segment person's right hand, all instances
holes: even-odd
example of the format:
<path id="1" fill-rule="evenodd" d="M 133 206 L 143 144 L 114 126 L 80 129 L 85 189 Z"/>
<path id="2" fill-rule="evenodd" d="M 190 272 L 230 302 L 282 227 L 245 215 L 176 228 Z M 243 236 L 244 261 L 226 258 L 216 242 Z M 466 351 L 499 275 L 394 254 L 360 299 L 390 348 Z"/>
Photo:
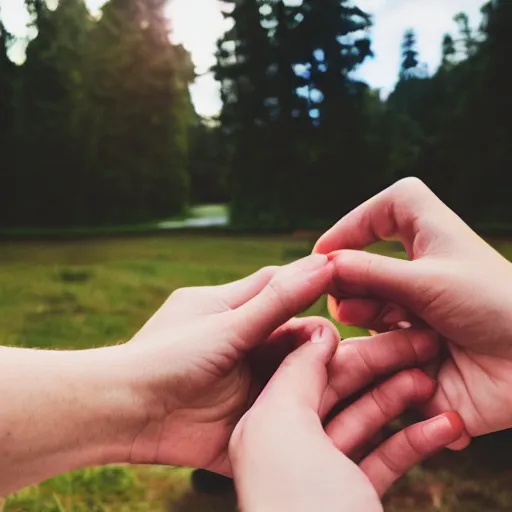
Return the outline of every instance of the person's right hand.
<path id="1" fill-rule="evenodd" d="M 429 417 L 454 409 L 461 414 L 470 436 L 476 436 L 512 427 L 512 265 L 474 232 L 418 179 L 409 178 L 399 182 L 354 210 L 342 219 L 318 241 L 314 252 L 328 254 L 336 252 L 334 285 L 329 304 L 331 314 L 343 323 L 364 327 L 384 332 L 401 320 L 426 322 L 446 339 L 448 351 L 438 370 L 438 390 L 424 411 Z M 359 251 L 378 240 L 400 239 L 411 261 L 407 261 Z M 452 448 L 462 448 L 469 442 L 467 438 Z"/>

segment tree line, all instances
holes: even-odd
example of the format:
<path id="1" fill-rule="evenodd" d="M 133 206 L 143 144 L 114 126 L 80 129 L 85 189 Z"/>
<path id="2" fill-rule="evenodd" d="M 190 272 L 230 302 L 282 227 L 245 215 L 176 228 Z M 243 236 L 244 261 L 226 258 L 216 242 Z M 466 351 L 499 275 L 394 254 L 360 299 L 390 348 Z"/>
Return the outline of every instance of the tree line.
<path id="1" fill-rule="evenodd" d="M 14 39 L 0 22 L 0 226 L 50 226 L 144 222 L 183 213 L 191 202 L 230 202 L 232 225 L 241 229 L 284 230 L 326 226 L 381 189 L 407 174 L 419 176 L 470 223 L 505 224 L 512 222 L 509 194 L 512 184 L 512 125 L 511 72 L 507 63 L 512 50 L 512 3 L 507 0 L 493 0 L 483 7 L 483 25 L 473 28 L 464 12 L 455 17 L 458 29 L 439 42 L 443 54 L 441 66 L 432 75 L 422 62 L 413 28 L 403 36 L 401 67 L 396 88 L 386 100 L 355 76 L 356 68 L 373 55 L 371 38 L 372 16 L 348 0 L 223 0 L 224 16 L 231 21 L 231 27 L 218 42 L 217 63 L 212 71 L 221 85 L 223 107 L 218 119 L 205 124 L 194 111 L 187 86 L 196 78 L 191 57 L 183 47 L 170 42 L 171 25 L 164 15 L 166 0 L 108 0 L 99 18 L 91 17 L 83 0 L 60 0 L 56 9 L 49 9 L 44 0 L 25 0 L 35 36 L 28 45 L 24 64 L 16 65 L 8 58 Z"/>
<path id="2" fill-rule="evenodd" d="M 37 34 L 28 44 L 25 63 L 16 66 L 8 57 L 14 39 L 0 23 L 0 155 L 1 161 L 0 224 L 6 226 L 41 226 L 88 225 L 137 222 L 168 217 L 184 211 L 192 194 L 194 162 L 190 159 L 191 148 L 210 134 L 201 124 L 191 104 L 188 86 L 195 78 L 191 57 L 182 46 L 171 44 L 169 22 L 164 15 L 165 0 L 111 0 L 104 5 L 100 18 L 92 17 L 83 0 L 60 0 L 56 9 L 49 9 L 44 0 L 25 0 L 32 20 L 30 31 Z"/>
<path id="3" fill-rule="evenodd" d="M 221 83 L 224 106 L 221 116 L 224 137 L 229 146 L 232 189 L 232 221 L 240 227 L 286 229 L 327 224 L 397 179 L 409 175 L 420 176 L 451 206 L 471 223 L 511 223 L 512 208 L 509 196 L 512 189 L 512 128 L 511 71 L 507 64 L 512 48 L 512 3 L 507 0 L 494 0 L 483 7 L 483 26 L 474 29 L 463 12 L 455 18 L 459 32 L 446 35 L 440 43 L 443 57 L 440 69 L 430 76 L 417 51 L 416 35 L 413 28 L 403 35 L 402 64 L 395 91 L 385 101 L 367 85 L 354 78 L 354 70 L 373 53 L 369 34 L 372 17 L 346 0 L 304 0 L 300 2 L 272 2 L 264 0 L 224 0 L 230 6 L 225 15 L 231 19 L 233 27 L 219 43 L 216 74 Z"/>

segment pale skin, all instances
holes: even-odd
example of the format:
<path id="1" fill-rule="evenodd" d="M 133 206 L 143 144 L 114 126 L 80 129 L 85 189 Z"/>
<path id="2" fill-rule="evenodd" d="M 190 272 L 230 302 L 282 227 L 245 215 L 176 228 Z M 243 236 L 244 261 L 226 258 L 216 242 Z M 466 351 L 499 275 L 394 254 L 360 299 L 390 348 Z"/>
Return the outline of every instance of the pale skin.
<path id="1" fill-rule="evenodd" d="M 298 347 L 309 343 L 318 327 L 333 329 L 327 320 L 292 318 L 327 291 L 331 291 L 330 310 L 339 320 L 384 332 L 381 336 L 340 345 L 331 360 L 327 354 L 320 382 L 329 382 L 319 407 L 289 400 L 298 416 L 311 419 L 295 432 L 308 454 L 309 441 L 350 484 L 345 488 L 350 506 L 373 501 L 386 490 L 389 480 L 372 477 L 364 464 L 348 464 L 341 452 L 358 459 L 350 433 L 356 431 L 350 418 L 362 418 L 367 406 L 342 412 L 323 430 L 319 426 L 328 408 L 379 378 L 406 368 L 426 365 L 436 353 L 437 345 L 431 334 L 416 329 L 385 333 L 399 321 L 408 320 L 415 328 L 429 326 L 439 332 L 448 351 L 429 372 L 438 376 L 440 385 L 421 397 L 408 395 L 402 405 L 394 403 L 387 415 L 394 417 L 407 405 L 419 406 L 429 418 L 456 409 L 465 421 L 467 432 L 460 437 L 456 421 L 449 422 L 452 436 L 435 437 L 420 455 L 430 454 L 445 442 L 456 448 L 464 447 L 472 436 L 512 427 L 512 293 L 512 266 L 474 233 L 418 180 L 406 180 L 392 187 L 345 217 L 319 241 L 315 252 L 330 255 L 301 261 L 286 267 L 265 269 L 242 281 L 219 287 L 183 290 L 174 295 L 129 343 L 117 347 L 81 352 L 43 352 L 0 347 L 0 496 L 63 472 L 85 466 L 118 462 L 187 465 L 233 475 L 228 446 L 233 430 L 284 359 Z M 278 442 L 270 455 L 278 456 L 282 444 L 285 466 L 276 465 L 275 479 L 290 470 L 289 482 L 303 482 L 300 457 L 288 464 L 289 457 L 303 453 L 288 443 L 282 417 L 273 404 L 270 392 L 264 395 L 259 410 L 273 411 Z M 380 238 L 400 238 L 408 251 L 410 263 L 357 251 Z M 232 454 L 242 499 L 252 507 L 244 454 L 246 444 L 241 442 Z M 264 475 L 255 475 L 264 496 L 277 499 Z M 402 445 L 384 459 L 406 462 Z M 391 462 L 392 476 L 397 477 L 406 469 Z M 277 386 L 288 399 L 288 386 Z M 365 428 L 358 444 L 368 440 Z M 254 438 L 254 444 L 275 440 Z M 319 495 L 313 489 L 304 501 Z M 403 382 L 397 387 L 403 390 L 411 387 Z M 320 493 L 327 483 L 317 482 Z M 253 424 L 263 421 L 257 413 Z"/>
<path id="2" fill-rule="evenodd" d="M 114 347 L 87 351 L 63 352 L 0 348 L 0 387 L 2 398 L 0 413 L 0 497 L 66 471 L 88 466 L 115 463 L 144 463 L 188 466 L 207 469 L 227 475 L 233 474 L 227 449 L 234 428 L 286 356 L 309 339 L 319 327 L 335 332 L 327 320 L 319 318 L 295 319 L 294 315 L 304 310 L 324 293 L 332 279 L 333 267 L 326 256 L 314 256 L 281 268 L 267 268 L 241 281 L 223 286 L 178 290 L 129 343 Z M 325 407 L 330 408 L 342 397 L 350 395 L 379 376 L 426 363 L 436 354 L 438 346 L 432 333 L 412 332 L 384 334 L 382 339 L 377 338 L 341 346 L 340 356 L 330 362 L 332 374 L 352 374 L 350 381 L 332 379 Z M 415 401 L 414 393 L 406 400 Z"/>
<path id="3" fill-rule="evenodd" d="M 462 448 L 467 445 L 471 436 L 477 436 L 512 427 L 512 265 L 474 232 L 418 179 L 410 178 L 397 183 L 347 215 L 318 241 L 314 252 L 331 254 L 336 269 L 330 302 L 330 310 L 334 317 L 345 323 L 364 326 L 382 332 L 403 319 L 415 325 L 429 326 L 442 336 L 448 352 L 431 371 L 440 384 L 434 396 L 423 409 L 427 417 L 449 410 L 456 410 L 461 414 L 467 429 L 466 435 L 451 448 Z M 401 240 L 411 261 L 401 260 L 358 251 L 375 242 L 390 239 Z"/>
<path id="4" fill-rule="evenodd" d="M 382 512 L 381 497 L 394 481 L 416 464 L 459 437 L 463 430 L 463 423 L 456 413 L 445 414 L 422 424 L 412 426 L 393 436 L 368 455 L 360 458 L 359 453 L 378 431 L 413 403 L 427 400 L 434 393 L 435 385 L 421 370 L 411 370 L 398 374 L 376 387 L 337 415 L 324 429 L 325 414 L 332 390 L 332 370 L 343 358 L 348 366 L 357 363 L 359 357 L 352 344 L 342 355 L 337 351 L 338 341 L 332 331 L 325 329 L 321 334 L 315 333 L 312 339 L 287 357 L 254 405 L 236 427 L 230 443 L 230 453 L 241 509 L 247 512 L 294 510 L 298 512 L 323 511 Z M 347 387 L 352 387 L 350 374 L 338 374 L 336 388 L 344 381 Z M 378 341 L 388 352 L 392 351 L 393 335 Z M 373 339 L 371 349 L 378 345 Z M 383 351 L 375 357 L 382 357 Z"/>

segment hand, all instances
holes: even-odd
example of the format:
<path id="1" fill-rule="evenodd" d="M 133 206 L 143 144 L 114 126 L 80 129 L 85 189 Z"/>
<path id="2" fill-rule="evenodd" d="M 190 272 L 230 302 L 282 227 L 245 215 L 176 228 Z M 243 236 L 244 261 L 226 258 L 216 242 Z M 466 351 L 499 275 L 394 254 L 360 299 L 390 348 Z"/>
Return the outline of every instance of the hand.
<path id="1" fill-rule="evenodd" d="M 382 332 L 403 319 L 417 325 L 418 319 L 432 327 L 446 339 L 448 354 L 440 363 L 438 374 L 439 387 L 434 397 L 424 409 L 427 415 L 434 415 L 447 410 L 456 410 L 461 414 L 470 437 L 512 427 L 512 265 L 478 236 L 419 180 L 410 178 L 396 184 L 359 207 L 342 219 L 318 241 L 314 252 L 326 254 L 341 250 L 334 259 L 335 271 L 333 295 L 329 302 L 330 311 L 341 322 L 369 328 Z M 398 239 L 402 242 L 411 262 L 358 251 L 378 240 Z M 463 448 L 469 441 L 468 436 L 452 448 Z"/>
<path id="2" fill-rule="evenodd" d="M 391 371 L 395 365 L 395 348 L 404 349 L 404 340 L 426 335 L 421 333 L 388 333 L 372 340 L 356 340 L 340 344 L 331 330 L 325 329 L 314 333 L 311 340 L 287 357 L 254 405 L 236 427 L 230 445 L 230 454 L 241 507 L 245 512 L 288 510 L 301 511 L 322 510 L 326 512 L 344 510 L 369 512 L 383 510 L 379 499 L 393 482 L 418 462 L 459 438 L 463 430 L 462 422 L 456 413 L 445 414 L 425 423 L 412 426 L 395 435 L 357 463 L 352 461 L 382 428 L 409 405 L 426 400 L 434 393 L 435 383 L 419 370 L 410 370 L 396 375 L 356 401 L 333 419 L 324 430 L 323 423 L 332 404 L 339 399 L 345 399 L 362 385 L 369 384 L 377 375 L 376 367 L 382 372 Z M 341 373 L 342 368 L 354 368 L 354 372 Z M 372 363 L 361 366 L 370 355 Z"/>
<path id="3" fill-rule="evenodd" d="M 133 378 L 140 401 L 144 406 L 144 421 L 134 437 L 128 462 L 189 466 L 231 475 L 227 447 L 234 427 L 287 354 L 306 340 L 318 326 L 334 329 L 325 318 L 293 319 L 294 315 L 306 309 L 324 293 L 332 277 L 332 267 L 325 256 L 316 255 L 283 267 L 266 268 L 241 281 L 222 286 L 185 289 L 176 291 L 166 303 L 123 350 L 122 358 L 128 368 L 139 368 Z"/>

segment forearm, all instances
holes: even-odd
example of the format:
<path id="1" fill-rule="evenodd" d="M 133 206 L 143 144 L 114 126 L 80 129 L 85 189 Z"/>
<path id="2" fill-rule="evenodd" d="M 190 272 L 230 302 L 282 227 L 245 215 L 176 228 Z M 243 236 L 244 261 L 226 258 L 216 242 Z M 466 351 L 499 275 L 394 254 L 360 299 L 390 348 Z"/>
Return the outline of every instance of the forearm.
<path id="1" fill-rule="evenodd" d="M 128 461 L 133 433 L 137 431 L 140 414 L 126 368 L 117 362 L 118 348 L 71 352 L 41 351 L 0 347 L 0 485 L 0 496 L 4 496 L 27 485 L 40 482 L 63 472 L 93 465 Z"/>

